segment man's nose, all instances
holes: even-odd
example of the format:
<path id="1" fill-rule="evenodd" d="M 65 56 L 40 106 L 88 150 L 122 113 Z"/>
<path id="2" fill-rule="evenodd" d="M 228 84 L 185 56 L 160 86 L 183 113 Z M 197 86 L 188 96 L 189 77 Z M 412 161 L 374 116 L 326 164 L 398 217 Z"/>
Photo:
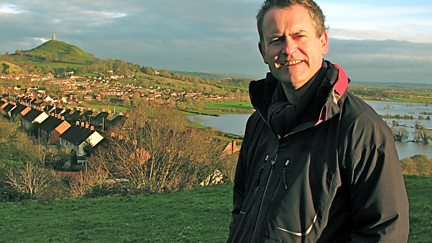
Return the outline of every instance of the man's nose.
<path id="1" fill-rule="evenodd" d="M 284 54 L 286 54 L 288 56 L 292 54 L 297 48 L 297 47 L 296 43 L 292 40 L 287 38 L 284 43 L 283 50 L 282 50 Z"/>

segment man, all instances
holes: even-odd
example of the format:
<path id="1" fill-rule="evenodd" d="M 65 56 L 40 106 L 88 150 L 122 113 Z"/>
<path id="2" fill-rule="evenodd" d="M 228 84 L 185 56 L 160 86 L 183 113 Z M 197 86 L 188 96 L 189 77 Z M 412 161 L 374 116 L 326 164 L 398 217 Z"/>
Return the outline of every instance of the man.
<path id="1" fill-rule="evenodd" d="M 249 118 L 237 166 L 234 185 L 232 220 L 228 242 L 407 242 L 409 229 L 408 214 L 408 202 L 400 166 L 391 131 L 378 115 L 363 101 L 346 91 L 349 79 L 342 68 L 323 59 L 328 49 L 328 38 L 324 24 L 324 16 L 318 5 L 311 0 L 266 0 L 257 16 L 257 24 L 260 37 L 259 50 L 270 71 L 265 79 L 250 83 L 251 101 L 257 111 Z"/>

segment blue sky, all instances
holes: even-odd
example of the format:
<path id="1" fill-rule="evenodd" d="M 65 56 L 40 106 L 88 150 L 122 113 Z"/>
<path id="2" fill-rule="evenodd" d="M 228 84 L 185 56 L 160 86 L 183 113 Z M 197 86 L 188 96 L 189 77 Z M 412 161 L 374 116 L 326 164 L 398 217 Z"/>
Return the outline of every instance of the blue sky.
<path id="1" fill-rule="evenodd" d="M 264 76 L 267 69 L 260 57 L 257 47 L 258 36 L 256 32 L 255 16 L 262 2 L 257 0 L 190 0 L 186 1 L 164 0 L 96 0 L 92 1 L 82 0 L 20 0 L 14 1 L 0 0 L 0 53 L 13 52 L 18 49 L 26 50 L 35 47 L 49 39 L 52 33 L 56 34 L 58 39 L 78 46 L 102 58 L 120 59 L 147 66 L 190 71 L 200 71 L 224 73 L 239 73 L 259 77 Z M 402 1 L 321 1 L 316 1 L 322 8 L 327 18 L 330 38 L 330 51 L 327 58 L 345 67 L 353 81 L 394 81 L 432 83 L 432 2 L 424 0 Z"/>

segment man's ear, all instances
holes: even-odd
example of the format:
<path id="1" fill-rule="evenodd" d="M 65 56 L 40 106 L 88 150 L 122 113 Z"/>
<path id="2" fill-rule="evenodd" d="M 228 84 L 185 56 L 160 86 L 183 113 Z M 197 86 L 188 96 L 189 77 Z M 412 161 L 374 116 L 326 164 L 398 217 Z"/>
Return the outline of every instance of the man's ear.
<path id="1" fill-rule="evenodd" d="M 324 32 L 321 36 L 320 38 L 322 50 L 323 57 L 326 53 L 327 55 L 328 49 L 328 41 L 329 41 L 327 32 Z"/>
<path id="2" fill-rule="evenodd" d="M 261 55 L 265 64 L 268 64 L 268 60 L 267 62 L 265 52 L 265 47 L 263 45 L 261 41 L 258 43 L 258 47 Z"/>

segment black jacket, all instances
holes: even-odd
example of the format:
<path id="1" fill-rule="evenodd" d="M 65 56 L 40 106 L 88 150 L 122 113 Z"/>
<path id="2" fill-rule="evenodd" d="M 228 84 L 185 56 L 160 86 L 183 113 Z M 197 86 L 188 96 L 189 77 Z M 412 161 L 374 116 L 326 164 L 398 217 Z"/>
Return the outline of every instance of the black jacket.
<path id="1" fill-rule="evenodd" d="M 399 161 L 391 131 L 374 110 L 363 101 L 346 91 L 349 79 L 341 67 L 328 63 L 329 66 L 314 98 L 301 115 L 301 119 L 293 129 L 286 134 L 275 134 L 267 119 L 267 112 L 271 102 L 271 97 L 278 82 L 270 75 L 264 80 L 251 82 L 250 87 L 251 100 L 256 110 L 248 120 L 237 166 L 234 184 L 232 220 L 228 242 L 407 242 L 409 229 L 407 197 Z"/>

